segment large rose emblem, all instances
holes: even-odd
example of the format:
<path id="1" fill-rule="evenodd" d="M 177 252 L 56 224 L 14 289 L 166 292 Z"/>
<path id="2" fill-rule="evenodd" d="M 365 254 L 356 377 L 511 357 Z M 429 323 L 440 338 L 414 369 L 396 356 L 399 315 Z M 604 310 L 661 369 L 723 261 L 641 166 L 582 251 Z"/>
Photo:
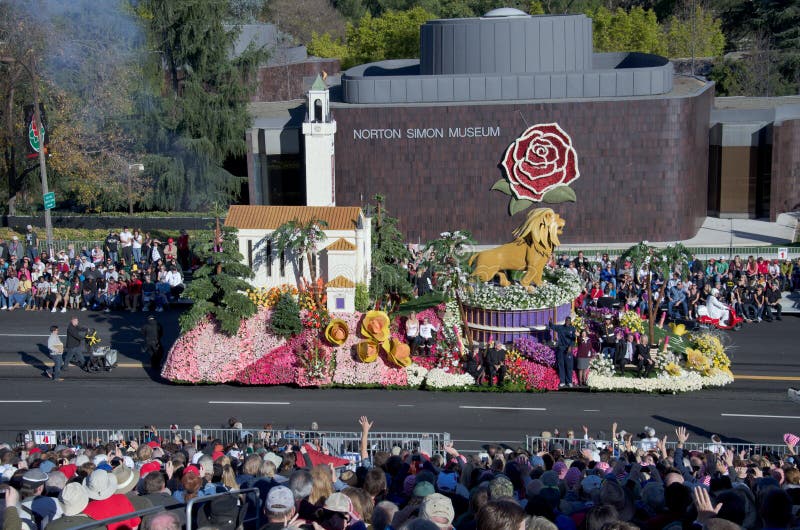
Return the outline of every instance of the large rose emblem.
<path id="1" fill-rule="evenodd" d="M 580 176 L 576 152 L 569 135 L 556 123 L 534 125 L 529 128 L 507 148 L 501 164 L 509 185 L 497 183 L 494 188 L 510 194 L 516 199 L 537 202 L 562 202 L 566 200 L 574 200 L 574 193 L 566 186 Z M 562 188 L 555 193 L 547 194 L 552 190 Z"/>

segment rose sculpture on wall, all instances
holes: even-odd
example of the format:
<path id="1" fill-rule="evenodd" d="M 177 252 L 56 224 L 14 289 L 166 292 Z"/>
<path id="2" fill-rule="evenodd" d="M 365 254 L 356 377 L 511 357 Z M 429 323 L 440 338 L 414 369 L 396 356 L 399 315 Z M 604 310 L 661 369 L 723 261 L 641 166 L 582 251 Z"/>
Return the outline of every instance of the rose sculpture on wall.
<path id="1" fill-rule="evenodd" d="M 575 203 L 576 195 L 568 185 L 580 176 L 578 165 L 578 158 L 570 137 L 556 122 L 531 126 L 507 148 L 500 165 L 505 177 L 494 184 L 492 189 L 500 191 L 511 196 L 509 211 L 513 215 L 531 206 L 534 202 L 557 203 L 570 201 Z"/>

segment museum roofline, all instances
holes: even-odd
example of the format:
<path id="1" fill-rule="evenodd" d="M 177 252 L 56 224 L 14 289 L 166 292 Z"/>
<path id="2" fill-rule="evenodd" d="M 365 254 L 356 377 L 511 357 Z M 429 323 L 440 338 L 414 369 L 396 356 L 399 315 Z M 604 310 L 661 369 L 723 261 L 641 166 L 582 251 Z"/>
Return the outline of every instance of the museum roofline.
<path id="1" fill-rule="evenodd" d="M 430 102 L 394 103 L 347 103 L 340 100 L 331 100 L 331 109 L 344 108 L 417 107 L 442 107 L 465 106 L 540 104 L 611 102 L 650 100 L 664 100 L 679 99 L 697 96 L 714 86 L 713 82 L 693 77 L 677 75 L 673 77 L 673 89 L 666 93 L 637 96 L 620 96 L 598 97 L 572 98 L 498 100 L 476 101 L 452 101 Z"/>

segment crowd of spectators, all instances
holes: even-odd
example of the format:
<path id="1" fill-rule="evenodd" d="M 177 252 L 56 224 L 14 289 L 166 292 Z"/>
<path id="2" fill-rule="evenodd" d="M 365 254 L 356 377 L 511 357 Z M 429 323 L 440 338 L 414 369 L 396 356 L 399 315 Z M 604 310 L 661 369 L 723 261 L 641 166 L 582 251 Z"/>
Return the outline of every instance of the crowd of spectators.
<path id="1" fill-rule="evenodd" d="M 786 434 L 787 455 L 734 453 L 715 435 L 702 452 L 684 449 L 690 434 L 683 427 L 676 428 L 674 448 L 650 429 L 637 440 L 613 424 L 611 442 L 593 442 L 586 427 L 581 445 L 543 439 L 533 451 L 488 445 L 482 453 L 463 455 L 449 442 L 441 453 L 429 455 L 416 448 L 369 452 L 370 421 L 362 416 L 359 453 L 335 456 L 317 439 L 271 439 L 267 432 L 255 437 L 245 430 L 239 442 L 224 444 L 219 440 L 161 439 L 155 429 L 140 441 L 39 446 L 0 447 L 4 502 L 3 523 L 6 530 L 58 530 L 118 516 L 123 520 L 107 524 L 108 529 L 178 530 L 187 525 L 186 505 L 196 498 L 190 512 L 194 528 L 274 530 L 284 528 L 339 530 L 428 530 L 555 530 L 708 529 L 715 530 L 792 528 L 797 524 L 800 505 L 800 475 L 794 455 L 798 437 Z M 142 517 L 133 512 L 154 507 L 164 508 Z"/>
<path id="2" fill-rule="evenodd" d="M 712 317 L 727 319 L 726 311 L 731 308 L 747 322 L 768 322 L 781 319 L 782 308 L 780 303 L 783 293 L 800 289 L 800 259 L 790 260 L 767 259 L 760 257 L 748 256 L 746 260 L 737 255 L 728 262 L 724 256 L 704 260 L 693 256 L 686 269 L 676 268 L 668 279 L 655 270 L 650 271 L 646 263 L 636 270 L 631 261 L 611 258 L 606 253 L 596 262 L 590 262 L 580 251 L 574 260 L 565 255 L 556 261 L 555 266 L 570 268 L 583 280 L 584 288 L 576 304 L 585 308 L 590 306 L 636 310 L 645 313 L 652 300 L 669 319 L 693 321 L 705 310 Z M 658 300 L 662 285 L 664 289 L 663 299 Z"/>
<path id="3" fill-rule="evenodd" d="M 682 319 L 691 322 L 698 318 L 698 308 L 706 307 L 712 316 L 728 318 L 724 312 L 731 308 L 747 322 L 768 322 L 781 319 L 782 310 L 781 303 L 782 293 L 800 290 L 800 258 L 779 260 L 750 255 L 745 259 L 738 255 L 729 260 L 724 256 L 714 257 L 704 260 L 693 255 L 686 268 L 677 267 L 669 278 L 662 278 L 658 271 L 649 269 L 647 263 L 636 269 L 631 261 L 605 253 L 590 261 L 581 250 L 574 258 L 564 254 L 559 257 L 554 256 L 547 265 L 553 268 L 567 268 L 580 277 L 583 283 L 583 290 L 576 302 L 577 307 L 599 307 L 635 310 L 645 313 L 652 300 L 659 304 L 659 310 L 672 320 Z M 409 279 L 413 286 L 415 295 L 421 296 L 434 290 L 437 282 L 435 273 L 421 265 L 422 253 L 411 248 L 413 258 L 408 265 Z M 663 297 L 659 302 L 659 291 L 666 282 Z M 650 288 L 646 288 L 649 274 Z"/>
<path id="4" fill-rule="evenodd" d="M 107 312 L 124 309 L 129 311 L 148 310 L 161 311 L 180 296 L 184 288 L 184 271 L 190 266 L 189 237 L 184 230 L 176 242 L 170 237 L 165 244 L 145 233 L 124 227 L 122 231 L 111 230 L 102 244 L 77 249 L 72 245 L 49 256 L 47 251 L 40 252 L 38 236 L 29 224 L 24 243 L 15 235 L 9 243 L 0 238 L 0 310 L 50 311 L 55 312 L 102 310 Z"/>

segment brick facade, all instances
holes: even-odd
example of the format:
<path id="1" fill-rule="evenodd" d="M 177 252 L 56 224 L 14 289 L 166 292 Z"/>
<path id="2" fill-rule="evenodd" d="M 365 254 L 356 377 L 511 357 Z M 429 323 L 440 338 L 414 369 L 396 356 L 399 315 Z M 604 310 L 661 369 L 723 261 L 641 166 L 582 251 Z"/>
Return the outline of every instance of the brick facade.
<path id="1" fill-rule="evenodd" d="M 714 90 L 709 86 L 690 97 L 535 103 L 409 106 L 335 106 L 332 111 L 338 125 L 335 142 L 336 156 L 336 203 L 342 205 L 360 205 L 377 193 L 385 195 L 390 214 L 398 216 L 408 241 L 427 241 L 445 230 L 468 229 L 481 245 L 506 242 L 525 214 L 508 217 L 506 195 L 488 190 L 502 176 L 498 164 L 507 146 L 526 129 L 526 124 L 558 122 L 571 136 L 579 157 L 580 178 L 571 185 L 578 197 L 577 202 L 552 206 L 567 220 L 562 243 L 671 241 L 693 237 L 706 215 L 709 141 L 708 125 Z M 450 138 L 449 128 L 499 127 L 499 135 L 476 138 Z M 393 139 L 355 139 L 354 130 L 399 129 L 402 137 Z M 443 138 L 409 139 L 405 130 L 410 129 L 443 128 Z"/>
<path id="2" fill-rule="evenodd" d="M 773 129 L 771 197 L 770 210 L 770 220 L 775 221 L 778 214 L 790 211 L 797 210 L 800 204 L 800 120 L 790 120 L 774 124 Z"/>
<path id="3" fill-rule="evenodd" d="M 258 70 L 257 90 L 249 99 L 254 102 L 263 101 L 286 101 L 305 98 L 307 88 L 304 84 L 304 78 L 313 77 L 325 71 L 330 75 L 338 74 L 340 70 L 339 59 L 314 59 L 307 61 L 277 66 L 261 66 Z"/>

